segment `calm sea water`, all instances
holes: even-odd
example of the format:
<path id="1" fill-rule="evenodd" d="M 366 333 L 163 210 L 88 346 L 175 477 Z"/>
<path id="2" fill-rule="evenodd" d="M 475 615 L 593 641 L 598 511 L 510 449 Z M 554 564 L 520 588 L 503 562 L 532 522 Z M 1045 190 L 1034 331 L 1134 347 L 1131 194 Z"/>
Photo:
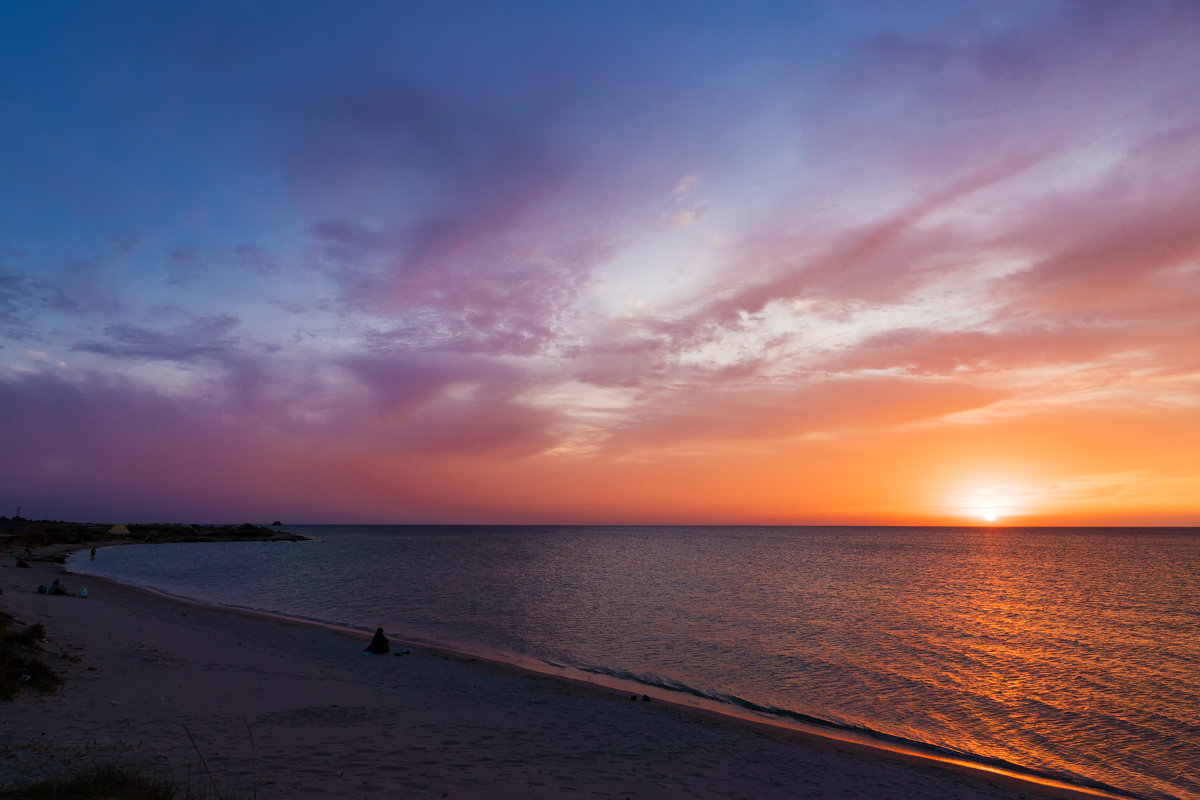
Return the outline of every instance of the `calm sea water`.
<path id="1" fill-rule="evenodd" d="M 310 542 L 168 545 L 104 549 L 94 562 L 75 557 L 70 567 L 208 602 L 231 604 L 370 630 L 381 624 L 394 636 L 576 667 L 792 719 L 815 718 L 1155 798 L 1200 798 L 1200 531 L 1173 529 L 1094 529 L 622 527 L 293 526 Z"/>

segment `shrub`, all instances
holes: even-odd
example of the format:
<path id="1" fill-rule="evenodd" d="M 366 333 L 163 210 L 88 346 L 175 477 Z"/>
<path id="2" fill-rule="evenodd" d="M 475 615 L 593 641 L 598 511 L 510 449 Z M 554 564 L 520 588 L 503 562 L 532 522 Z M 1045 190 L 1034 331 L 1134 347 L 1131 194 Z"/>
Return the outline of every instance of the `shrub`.
<path id="1" fill-rule="evenodd" d="M 8 631 L 15 619 L 10 615 L 0 610 L 0 700 L 12 700 L 20 688 L 27 687 L 43 691 L 52 691 L 63 680 L 38 657 L 34 645 L 45 638 L 45 629 L 39 622 L 17 632 Z"/>
<path id="2" fill-rule="evenodd" d="M 40 623 L 36 623 L 21 631 L 9 635 L 9 641 L 15 644 L 28 646 L 45 639 L 45 631 L 44 626 Z"/>

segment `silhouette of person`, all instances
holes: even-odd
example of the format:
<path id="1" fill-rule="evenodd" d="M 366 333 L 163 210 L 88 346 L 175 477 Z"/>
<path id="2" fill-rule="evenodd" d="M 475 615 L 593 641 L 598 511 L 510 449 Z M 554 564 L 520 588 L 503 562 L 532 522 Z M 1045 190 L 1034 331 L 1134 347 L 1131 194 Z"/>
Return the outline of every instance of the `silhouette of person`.
<path id="1" fill-rule="evenodd" d="M 390 651 L 389 639 L 384 635 L 383 627 L 379 627 L 376 631 L 372 640 L 368 646 L 363 651 L 375 654 L 388 654 Z"/>

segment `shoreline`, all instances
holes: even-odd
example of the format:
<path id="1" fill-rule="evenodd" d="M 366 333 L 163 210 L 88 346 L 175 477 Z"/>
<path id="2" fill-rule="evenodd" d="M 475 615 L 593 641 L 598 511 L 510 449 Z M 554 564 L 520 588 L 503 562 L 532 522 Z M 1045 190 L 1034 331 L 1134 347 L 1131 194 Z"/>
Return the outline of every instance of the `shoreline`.
<path id="1" fill-rule="evenodd" d="M 82 710 L 79 698 L 85 681 L 98 692 L 126 695 L 111 706 L 143 700 L 148 686 L 111 674 L 111 662 L 123 660 L 149 674 L 147 683 L 171 682 L 171 670 L 157 665 L 175 663 L 191 672 L 223 674 L 219 682 L 194 680 L 190 688 L 201 701 L 171 702 L 163 695 L 157 717 L 187 721 L 204 732 L 204 697 L 222 693 L 239 698 L 235 706 L 246 713 L 243 730 L 228 713 L 222 714 L 224 748 L 235 750 L 253 728 L 252 741 L 269 740 L 284 767 L 312 772 L 311 743 L 289 733 L 290 748 L 262 730 L 305 710 L 342 730 L 361 726 L 335 709 L 358 708 L 367 720 L 400 719 L 409 709 L 385 702 L 382 718 L 372 702 L 352 707 L 349 702 L 300 706 L 278 695 L 265 705 L 259 691 L 284 667 L 272 652 L 290 652 L 310 670 L 318 665 L 349 684 L 336 693 L 342 701 L 362 700 L 362 674 L 398 673 L 396 679 L 420 677 L 412 687 L 437 698 L 435 709 L 426 709 L 426 726 L 455 731 L 442 742 L 443 750 L 459 750 L 464 722 L 488 706 L 489 730 L 451 770 L 433 771 L 432 779 L 458 788 L 445 790 L 448 797 L 552 797 L 582 793 L 603 796 L 644 796 L 643 783 L 636 780 L 639 761 L 653 764 L 658 797 L 704 796 L 715 771 L 724 796 L 793 797 L 801 791 L 778 777 L 765 779 L 759 773 L 791 767 L 795 775 L 825 775 L 825 782 L 805 790 L 804 797 L 843 797 L 862 790 L 876 796 L 924 796 L 934 798 L 1007 798 L 1011 797 L 1108 798 L 1133 797 L 906 747 L 849 731 L 793 724 L 674 699 L 632 682 L 626 687 L 564 670 L 500 661 L 421 642 L 396 643 L 413 651 L 403 658 L 360 657 L 363 633 L 260 611 L 208 604 L 88 575 L 94 585 L 87 600 L 21 595 L 13 577 L 37 584 L 61 573 L 86 577 L 44 561 L 31 570 L 0 569 L 3 599 L 11 612 L 31 623 L 41 621 L 36 612 L 48 612 L 48 650 L 64 645 L 99 663 L 61 669 L 69 683 L 55 695 L 20 698 L 8 707 L 0 726 L 6 741 L 15 741 L 20 724 L 44 720 L 56 731 L 56 742 Z M 229 680 L 231 653 L 213 653 L 209 639 L 227 640 L 230 632 L 239 632 L 264 646 L 251 658 L 257 678 L 253 686 Z M 564 767 L 577 761 L 582 744 L 591 748 L 592 778 L 581 782 L 559 774 L 557 781 L 521 780 L 511 775 L 516 764 Z M 494 742 L 511 718 L 550 721 L 558 733 L 534 747 L 539 759 L 511 742 Z M 330 763 L 316 771 L 324 777 L 302 791 L 345 797 L 347 790 L 371 795 L 371 779 L 355 789 L 348 788 L 337 748 L 317 751 Z M 610 745 L 641 738 L 645 745 L 643 758 L 627 753 L 608 765 L 594 738 L 578 743 L 571 733 L 583 721 L 606 728 Z M 112 647 L 135 608 L 144 623 L 123 633 L 135 640 L 134 652 L 152 652 L 140 666 Z M 330 681 L 316 671 L 292 687 L 298 700 L 329 699 Z M 171 745 L 154 744 L 152 761 L 163 763 L 196 758 L 177 733 Z M 692 763 L 699 744 L 716 735 L 731 762 Z M 112 713 L 103 707 L 90 710 L 96 740 L 111 739 Z M 270 797 L 281 780 L 256 765 L 252 774 L 264 776 L 254 790 Z M 339 743 L 353 754 L 378 737 L 368 729 Z M 155 638 L 181 639 L 191 658 L 152 646 Z M 669 751 L 687 766 L 660 764 L 663 741 L 680 742 Z M 764 763 L 755 753 L 766 745 L 784 764 Z M 653 694 L 653 702 L 630 703 L 631 691 Z M 393 687 L 376 681 L 369 696 L 377 699 Z M 181 616 L 203 619 L 203 627 L 180 626 Z M 0 767 L 0 786 L 13 777 Z M 438 749 L 412 745 L 429 757 Z M 232 772 L 244 779 L 245 763 Z M 464 786 L 461 771 L 473 776 Z M 22 708 L 35 714 L 9 714 Z M 420 762 L 431 769 L 439 760 Z M 253 726 L 248 712 L 258 711 Z"/>
<path id="2" fill-rule="evenodd" d="M 391 636 L 392 650 L 403 648 L 422 650 L 443 658 L 486 664 L 490 668 L 566 683 L 614 699 L 646 695 L 659 705 L 712 719 L 718 724 L 740 726 L 772 736 L 795 739 L 820 747 L 844 748 L 875 757 L 886 758 L 958 772 L 1021 789 L 1033 788 L 1046 796 L 1068 800 L 1139 800 L 1139 795 L 1102 786 L 1087 786 L 998 761 L 993 763 L 918 742 L 816 719 L 811 722 L 795 721 L 747 710 L 704 697 L 688 697 L 676 691 L 631 680 L 520 656 L 506 658 L 434 642 Z M 162 591 L 151 587 L 83 573 L 71 573 L 68 567 L 65 572 L 140 592 L 165 601 L 264 619 L 325 629 L 357 641 L 372 632 L 367 629 L 246 607 L 208 602 Z"/>

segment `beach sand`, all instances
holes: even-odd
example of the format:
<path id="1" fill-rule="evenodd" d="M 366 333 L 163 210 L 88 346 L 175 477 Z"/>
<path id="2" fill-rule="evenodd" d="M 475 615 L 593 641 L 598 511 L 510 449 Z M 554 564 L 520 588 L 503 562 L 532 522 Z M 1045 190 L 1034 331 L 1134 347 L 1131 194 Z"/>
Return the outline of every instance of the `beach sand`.
<path id="1" fill-rule="evenodd" d="M 68 680 L 55 694 L 24 693 L 13 703 L 0 702 L 1 787 L 46 767 L 47 752 L 83 751 L 82 759 L 112 755 L 201 789 L 210 769 L 218 788 L 241 797 L 432 798 L 1003 798 L 1064 796 L 1063 792 L 971 774 L 723 719 L 658 700 L 631 702 L 629 693 L 572 683 L 419 646 L 403 657 L 362 655 L 368 637 L 267 617 L 184 603 L 91 577 L 62 574 L 62 568 L 43 562 L 18 570 L 9 556 L 0 570 L 1 604 L 27 624 L 44 623 L 46 660 Z M 70 589 L 89 588 L 88 599 L 35 594 L 36 586 L 61 576 Z"/>

